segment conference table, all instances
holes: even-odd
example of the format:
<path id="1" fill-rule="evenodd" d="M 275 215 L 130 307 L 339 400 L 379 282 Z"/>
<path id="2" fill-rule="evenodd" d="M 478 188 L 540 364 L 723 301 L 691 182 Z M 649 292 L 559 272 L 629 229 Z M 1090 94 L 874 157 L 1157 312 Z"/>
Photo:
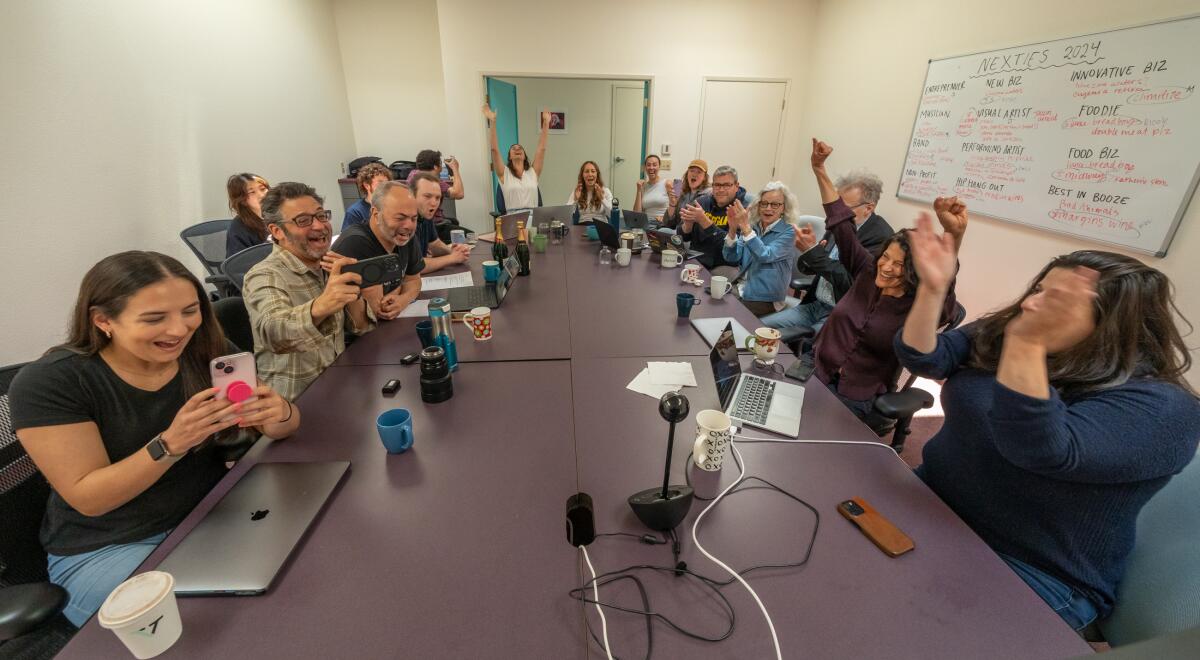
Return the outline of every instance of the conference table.
<path id="1" fill-rule="evenodd" d="M 356 341 L 297 400 L 303 416 L 300 430 L 288 440 L 258 442 L 137 571 L 154 569 L 253 464 L 262 461 L 349 460 L 352 467 L 268 591 L 261 596 L 179 598 L 184 634 L 163 657 L 605 658 L 596 610 L 569 595 L 591 577 L 565 532 L 565 500 L 580 490 L 593 498 L 597 533 L 647 534 L 626 503 L 629 494 L 661 484 L 667 432 L 655 399 L 625 388 L 650 359 L 691 363 L 698 386 L 683 388 L 692 413 L 679 427 L 671 463 L 671 484 L 691 481 L 698 497 L 711 498 L 736 480 L 740 471 L 730 454 L 720 472 L 706 472 L 688 464 L 696 411 L 719 406 L 705 342 L 676 312 L 674 295 L 688 290 L 702 299 L 693 316 L 734 318 L 752 330 L 758 322 L 734 297 L 713 300 L 647 251 L 625 267 L 598 264 L 597 246 L 576 229 L 564 242 L 532 255 L 531 276 L 518 278 L 494 317 L 494 339 L 475 343 L 464 325 L 455 327 L 460 364 L 453 377 L 454 397 L 429 405 L 420 401 L 418 366 L 401 366 L 400 358 L 421 348 L 410 317 L 389 321 Z M 800 567 L 757 570 L 746 577 L 771 615 L 784 658 L 1062 658 L 1091 650 L 887 447 L 814 379 L 806 385 L 799 439 L 839 442 L 789 445 L 782 436 L 747 428 L 736 444 L 747 472 L 788 492 L 756 487 L 733 492 L 705 516 L 696 534 L 706 549 L 734 568 L 799 562 L 811 540 L 809 559 Z M 652 625 L 653 658 L 774 658 L 767 622 L 746 590 L 735 582 L 719 590 L 736 613 L 736 625 L 724 642 L 703 642 L 677 633 L 657 618 Z M 656 612 L 698 636 L 719 637 L 730 625 L 714 597 L 694 579 L 665 570 L 635 569 Z M 885 556 L 835 510 L 839 501 L 862 496 L 914 540 L 916 549 L 895 559 Z M 605 535 L 587 548 L 599 574 L 635 566 L 673 567 L 672 544 L 646 544 L 628 536 Z M 615 656 L 645 657 L 649 641 L 645 616 L 607 609 L 608 634 Z M 373 425 L 379 413 L 397 406 L 413 411 L 415 445 L 409 452 L 390 456 L 383 448 Z M 61 653 L 64 658 L 113 658 L 127 654 L 116 637 L 92 618 Z M 682 559 L 691 571 L 719 581 L 729 577 L 694 547 L 692 527 L 708 502 L 697 499 L 678 531 Z M 601 601 L 636 610 L 643 602 L 631 579 L 601 585 Z M 477 278 L 491 245 L 480 241 L 467 266 Z M 783 356 L 774 370 L 756 370 L 747 355 L 743 369 L 776 379 L 792 358 Z M 391 377 L 402 381 L 398 393 L 386 397 L 379 389 Z"/>

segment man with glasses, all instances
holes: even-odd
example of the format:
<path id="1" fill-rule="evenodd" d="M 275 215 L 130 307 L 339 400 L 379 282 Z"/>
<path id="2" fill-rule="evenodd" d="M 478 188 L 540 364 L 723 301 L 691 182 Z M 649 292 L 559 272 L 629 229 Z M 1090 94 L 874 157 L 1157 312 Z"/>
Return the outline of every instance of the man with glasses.
<path id="1" fill-rule="evenodd" d="M 727 261 L 723 255 L 724 243 L 728 228 L 728 208 L 736 201 L 748 209 L 751 205 L 744 188 L 739 185 L 737 172 L 732 166 L 724 165 L 717 168 L 713 174 L 710 194 L 703 195 L 691 204 L 680 209 L 680 224 L 677 230 L 685 241 L 690 241 L 691 249 L 703 252 L 696 260 L 714 274 L 727 276 L 732 280 L 738 273 L 737 263 Z"/>
<path id="2" fill-rule="evenodd" d="M 254 339 L 254 349 L 259 378 L 290 400 L 297 396 L 345 349 L 345 331 L 362 334 L 374 328 L 374 319 L 360 295 L 361 277 L 355 273 L 342 273 L 341 269 L 357 260 L 330 253 L 331 213 L 323 208 L 323 200 L 312 187 L 302 183 L 286 182 L 271 189 L 261 202 L 262 214 L 275 243 L 270 255 L 254 266 L 244 277 L 243 292 Z"/>
<path id="3" fill-rule="evenodd" d="M 354 225 L 342 232 L 333 248 L 335 254 L 360 260 L 387 255 L 392 252 L 400 258 L 400 276 L 396 279 L 363 289 L 362 296 L 377 319 L 392 320 L 419 295 L 421 288 L 420 274 L 425 265 L 419 241 L 416 236 L 418 221 L 417 201 L 407 185 L 398 181 L 387 181 L 376 187 L 371 198 L 371 212 L 367 224 Z"/>

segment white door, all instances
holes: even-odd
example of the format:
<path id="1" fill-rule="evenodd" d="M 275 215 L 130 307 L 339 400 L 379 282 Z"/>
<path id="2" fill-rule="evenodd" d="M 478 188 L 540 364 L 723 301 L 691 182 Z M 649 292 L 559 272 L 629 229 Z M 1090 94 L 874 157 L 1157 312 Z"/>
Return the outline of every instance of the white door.
<path id="1" fill-rule="evenodd" d="M 636 195 L 636 183 L 640 176 L 644 95 L 643 86 L 620 85 L 614 84 L 612 88 L 611 150 L 612 160 L 605 175 L 606 183 L 620 203 L 622 209 L 631 209 Z"/>
<path id="2" fill-rule="evenodd" d="M 697 157 L 707 160 L 711 172 L 721 165 L 731 165 L 738 171 L 740 184 L 750 193 L 756 193 L 767 182 L 775 179 L 787 84 L 782 82 L 733 81 L 705 80 L 704 87 L 702 117 Z"/>

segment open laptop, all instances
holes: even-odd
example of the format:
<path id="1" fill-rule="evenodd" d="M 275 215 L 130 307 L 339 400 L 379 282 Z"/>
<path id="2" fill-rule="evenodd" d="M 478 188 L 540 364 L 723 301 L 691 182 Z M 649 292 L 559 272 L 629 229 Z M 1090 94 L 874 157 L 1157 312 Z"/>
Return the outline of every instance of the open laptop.
<path id="1" fill-rule="evenodd" d="M 253 466 L 197 525 L 156 569 L 172 574 L 175 580 L 175 592 L 179 595 L 252 595 L 264 593 L 351 465 L 347 460 L 326 462 L 260 463 Z"/>
<path id="2" fill-rule="evenodd" d="M 485 306 L 494 309 L 499 307 L 507 294 L 520 269 L 520 261 L 514 256 L 509 256 L 504 261 L 497 282 L 465 287 L 457 287 L 449 290 L 448 297 L 452 312 L 468 311 L 476 307 Z"/>
<path id="3" fill-rule="evenodd" d="M 753 352 L 746 345 L 747 338 L 752 336 L 748 330 L 734 318 L 730 317 L 697 318 L 693 317 L 690 323 L 710 347 L 716 344 L 725 328 L 731 327 L 734 334 L 734 341 L 738 351 L 748 353 Z"/>
<path id="4" fill-rule="evenodd" d="M 543 206 L 532 209 L 532 221 L 536 227 L 544 223 L 549 224 L 556 220 L 561 221 L 564 225 L 569 226 L 572 224 L 572 217 L 575 210 L 575 205 L 563 205 L 561 206 Z"/>
<path id="5" fill-rule="evenodd" d="M 629 210 L 622 210 L 622 220 L 623 228 L 627 230 L 638 229 L 647 229 L 650 223 L 649 217 L 646 213 Z"/>
<path id="6" fill-rule="evenodd" d="M 732 326 L 728 323 L 710 352 L 710 360 L 722 408 L 731 418 L 744 424 L 792 437 L 798 437 L 804 391 L 802 386 L 742 373 Z"/>
<path id="7" fill-rule="evenodd" d="M 618 232 L 608 221 L 598 220 L 590 223 L 596 227 L 598 237 L 600 242 L 614 251 L 619 248 Z"/>
<path id="8" fill-rule="evenodd" d="M 674 230 L 667 228 L 667 229 L 647 230 L 647 240 L 651 249 L 654 254 L 661 254 L 663 250 L 668 248 L 673 249 L 681 253 L 684 259 L 691 259 L 702 255 L 703 253 L 699 251 L 684 247 L 682 244 L 676 245 L 672 244 L 672 239 L 676 234 Z"/>
<path id="9" fill-rule="evenodd" d="M 501 228 L 506 242 L 514 242 L 518 237 L 518 230 L 517 225 L 518 221 L 526 221 L 526 226 L 529 226 L 530 214 L 530 210 L 520 210 L 500 216 Z M 495 232 L 493 231 L 487 233 L 478 235 L 479 240 L 495 243 Z"/>

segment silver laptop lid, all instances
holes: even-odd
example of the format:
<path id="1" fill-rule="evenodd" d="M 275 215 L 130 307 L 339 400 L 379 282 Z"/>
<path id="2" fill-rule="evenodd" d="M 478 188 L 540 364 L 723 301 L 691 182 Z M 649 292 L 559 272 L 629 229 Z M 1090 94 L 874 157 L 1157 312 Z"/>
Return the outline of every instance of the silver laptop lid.
<path id="1" fill-rule="evenodd" d="M 267 590 L 274 578 L 348 469 L 349 461 L 262 463 L 254 465 L 197 525 L 157 568 L 174 575 L 176 594 L 258 594 Z"/>
<path id="2" fill-rule="evenodd" d="M 727 411 L 742 372 L 731 324 L 727 323 L 724 329 L 713 344 L 709 357 L 722 409 Z"/>
<path id="3" fill-rule="evenodd" d="M 726 327 L 731 326 L 734 334 L 734 341 L 738 351 L 747 353 L 751 352 L 746 346 L 747 338 L 753 335 L 733 317 L 714 317 L 712 318 L 693 318 L 690 323 L 694 328 L 711 347 L 716 343 L 721 333 Z"/>

